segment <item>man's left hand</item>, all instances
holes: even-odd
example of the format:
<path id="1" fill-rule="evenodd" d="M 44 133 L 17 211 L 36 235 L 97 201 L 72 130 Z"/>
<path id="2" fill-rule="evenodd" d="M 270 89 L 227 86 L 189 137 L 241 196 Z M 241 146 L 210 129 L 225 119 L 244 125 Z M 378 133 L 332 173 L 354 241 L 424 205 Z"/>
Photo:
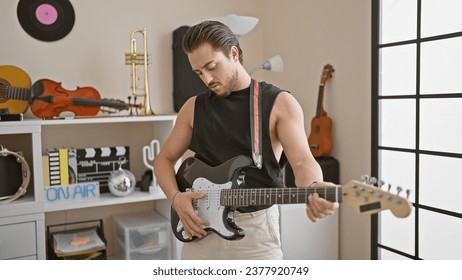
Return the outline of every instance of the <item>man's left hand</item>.
<path id="1" fill-rule="evenodd" d="M 319 194 L 315 193 L 308 196 L 307 203 L 306 211 L 309 218 L 312 222 L 316 222 L 320 219 L 334 214 L 336 209 L 338 209 L 340 203 L 336 202 L 331 202 L 325 199 L 320 197 Z"/>

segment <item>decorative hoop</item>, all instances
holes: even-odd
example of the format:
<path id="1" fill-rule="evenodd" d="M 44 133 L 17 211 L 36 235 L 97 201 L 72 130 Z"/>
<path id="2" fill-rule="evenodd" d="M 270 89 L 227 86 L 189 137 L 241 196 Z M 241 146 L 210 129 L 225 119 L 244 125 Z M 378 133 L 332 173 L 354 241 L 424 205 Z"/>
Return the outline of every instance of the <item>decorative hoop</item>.
<path id="1" fill-rule="evenodd" d="M 4 204 L 8 203 L 17 199 L 26 193 L 30 180 L 30 168 L 23 156 L 18 153 L 10 151 L 2 146 L 0 144 L 0 156 L 6 156 L 11 155 L 15 157 L 17 162 L 21 163 L 22 171 L 22 178 L 23 176 L 22 184 L 18 189 L 16 193 L 6 199 L 0 200 L 0 204 Z"/>

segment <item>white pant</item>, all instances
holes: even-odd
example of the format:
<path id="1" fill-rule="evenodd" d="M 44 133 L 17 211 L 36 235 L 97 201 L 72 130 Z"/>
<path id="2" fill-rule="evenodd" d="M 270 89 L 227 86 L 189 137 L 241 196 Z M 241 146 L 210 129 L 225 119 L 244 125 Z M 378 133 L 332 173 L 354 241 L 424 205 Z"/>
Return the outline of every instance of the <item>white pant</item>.
<path id="1" fill-rule="evenodd" d="M 227 240 L 222 238 L 214 232 L 209 232 L 207 236 L 199 240 L 188 242 L 183 244 L 182 255 L 182 259 L 200 259 L 204 260 L 227 259 L 239 259 L 248 260 L 252 259 L 273 260 L 282 260 L 282 255 L 279 226 L 279 208 L 275 205 L 267 209 L 249 213 L 241 213 L 236 211 L 234 215 L 235 224 L 244 230 L 245 236 L 239 240 Z"/>

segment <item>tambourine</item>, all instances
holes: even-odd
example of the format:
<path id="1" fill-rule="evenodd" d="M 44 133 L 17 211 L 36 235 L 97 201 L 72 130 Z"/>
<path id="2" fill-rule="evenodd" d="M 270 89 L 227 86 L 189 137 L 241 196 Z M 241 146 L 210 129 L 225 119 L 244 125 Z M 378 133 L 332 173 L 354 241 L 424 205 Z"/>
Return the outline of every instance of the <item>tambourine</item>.
<path id="1" fill-rule="evenodd" d="M 0 204 L 5 204 L 15 200 L 22 196 L 26 193 L 30 180 L 30 168 L 23 156 L 18 153 L 10 151 L 2 146 L 0 144 L 0 156 L 13 156 L 15 157 L 17 162 L 21 163 L 22 183 L 19 187 L 17 191 L 14 195 L 8 196 L 3 199 L 0 198 Z"/>

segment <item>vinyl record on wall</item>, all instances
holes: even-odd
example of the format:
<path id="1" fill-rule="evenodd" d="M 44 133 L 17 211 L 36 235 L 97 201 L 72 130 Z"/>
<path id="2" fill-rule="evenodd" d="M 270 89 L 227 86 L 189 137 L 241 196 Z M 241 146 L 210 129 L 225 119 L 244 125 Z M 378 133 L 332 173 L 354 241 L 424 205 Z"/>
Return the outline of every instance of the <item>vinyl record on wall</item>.
<path id="1" fill-rule="evenodd" d="M 62 39 L 72 30 L 75 20 L 75 14 L 72 4 L 67 0 L 20 0 L 17 7 L 17 16 L 20 24 L 25 31 L 31 36 L 42 41 L 56 41 Z"/>

